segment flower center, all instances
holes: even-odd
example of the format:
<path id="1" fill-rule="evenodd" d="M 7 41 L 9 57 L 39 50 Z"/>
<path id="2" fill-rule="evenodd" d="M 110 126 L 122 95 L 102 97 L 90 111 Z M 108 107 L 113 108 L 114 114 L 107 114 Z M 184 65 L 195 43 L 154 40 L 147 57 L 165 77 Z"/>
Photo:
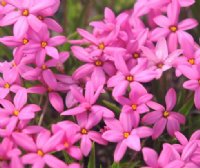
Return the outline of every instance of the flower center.
<path id="1" fill-rule="evenodd" d="M 42 157 L 43 155 L 44 157 L 44 152 L 42 150 L 38 150 L 37 153 L 38 155 Z"/>
<path id="2" fill-rule="evenodd" d="M 82 128 L 81 130 L 81 134 L 85 135 L 89 132 L 84 128 Z"/>
<path id="3" fill-rule="evenodd" d="M 158 63 L 156 66 L 161 69 L 162 68 L 164 64 L 162 63 Z"/>
<path id="4" fill-rule="evenodd" d="M 12 67 L 16 67 L 17 66 L 15 62 L 14 61 L 10 64 L 12 64 Z"/>
<path id="5" fill-rule="evenodd" d="M 136 111 L 137 107 L 137 106 L 138 105 L 134 104 L 131 106 L 134 111 Z"/>
<path id="6" fill-rule="evenodd" d="M 29 40 L 25 38 L 23 39 L 23 43 L 24 45 L 28 44 Z"/>
<path id="7" fill-rule="evenodd" d="M 192 65 L 196 64 L 195 63 L 195 59 L 193 58 L 191 58 L 187 61 Z"/>
<path id="8" fill-rule="evenodd" d="M 43 41 L 42 43 L 41 41 L 41 47 L 44 48 L 47 46 L 47 42 Z"/>
<path id="9" fill-rule="evenodd" d="M 40 20 L 44 20 L 44 17 L 39 15 L 39 16 L 36 17 Z"/>
<path id="10" fill-rule="evenodd" d="M 48 87 L 47 90 L 48 92 L 52 92 L 54 90 L 52 88 Z"/>
<path id="11" fill-rule="evenodd" d="M 163 117 L 167 118 L 170 114 L 168 111 L 164 111 L 163 113 Z"/>
<path id="12" fill-rule="evenodd" d="M 100 50 L 104 50 L 105 48 L 105 44 L 103 42 L 99 44 L 98 47 Z"/>
<path id="13" fill-rule="evenodd" d="M 8 89 L 9 87 L 10 89 L 10 85 L 11 84 L 8 83 L 4 84 L 4 88 Z"/>
<path id="14" fill-rule="evenodd" d="M 133 53 L 133 55 L 132 55 L 134 59 L 136 59 L 140 57 L 140 54 L 136 52 L 137 53 Z"/>
<path id="15" fill-rule="evenodd" d="M 43 69 L 41 70 L 46 70 L 47 68 L 47 67 L 44 63 L 41 68 Z"/>
<path id="16" fill-rule="evenodd" d="M 0 4 L 4 7 L 8 4 L 7 3 L 5 0 L 2 0 Z"/>
<path id="17" fill-rule="evenodd" d="M 29 10 L 25 9 L 22 11 L 22 15 L 25 16 L 29 16 Z"/>
<path id="18" fill-rule="evenodd" d="M 69 143 L 67 142 L 64 143 L 65 148 L 68 148 L 69 147 Z"/>
<path id="19" fill-rule="evenodd" d="M 128 75 L 127 77 L 126 75 L 126 80 L 130 82 L 133 82 L 134 81 L 134 77 L 132 75 Z"/>
<path id="20" fill-rule="evenodd" d="M 13 115 L 18 116 L 19 115 L 19 111 L 18 110 L 14 110 Z"/>
<path id="21" fill-rule="evenodd" d="M 169 28 L 171 32 L 176 32 L 178 30 L 177 26 L 170 26 Z"/>
<path id="22" fill-rule="evenodd" d="M 124 132 L 123 136 L 125 137 L 123 138 L 128 138 L 130 134 L 129 132 Z"/>
<path id="23" fill-rule="evenodd" d="M 96 60 L 95 63 L 96 66 L 102 66 L 103 64 L 103 62 L 99 60 Z"/>

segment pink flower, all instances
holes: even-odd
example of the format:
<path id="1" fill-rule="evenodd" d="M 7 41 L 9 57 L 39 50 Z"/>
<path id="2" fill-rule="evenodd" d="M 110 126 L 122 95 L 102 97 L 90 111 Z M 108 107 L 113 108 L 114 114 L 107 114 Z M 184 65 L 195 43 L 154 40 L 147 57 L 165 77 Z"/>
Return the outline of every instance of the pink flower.
<path id="1" fill-rule="evenodd" d="M 141 150 L 141 147 L 140 138 L 144 138 L 148 137 L 152 135 L 152 129 L 149 128 L 144 126 L 133 129 L 133 123 L 130 118 L 130 117 L 125 114 L 121 113 L 119 120 L 113 119 L 108 119 L 104 121 L 109 129 L 103 133 L 102 137 L 106 140 L 110 142 L 114 142 L 118 144 L 117 145 L 114 154 L 114 158 L 115 162 L 119 162 L 121 160 L 125 153 L 127 149 L 127 147 L 131 148 L 132 150 L 139 151 Z"/>
<path id="2" fill-rule="evenodd" d="M 11 134 L 13 132 L 17 125 L 18 121 L 29 121 L 34 118 L 35 114 L 35 112 L 37 112 L 41 110 L 39 106 L 34 104 L 31 104 L 25 105 L 27 102 L 27 93 L 25 89 L 20 89 L 16 94 L 14 98 L 14 104 L 11 102 L 5 99 L 1 99 L 0 102 L 3 108 L 1 108 L 1 119 L 0 117 L 1 125 L 2 123 L 4 127 L 5 125 L 5 129 L 1 128 L 0 131 L 0 135 L 3 136 L 7 136 Z"/>
<path id="3" fill-rule="evenodd" d="M 91 114 L 83 113 L 76 116 L 76 117 L 78 124 L 79 125 L 74 125 L 76 126 L 72 129 L 76 130 L 76 134 L 75 136 L 77 140 L 81 139 L 80 146 L 81 151 L 84 156 L 88 156 L 90 151 L 91 151 L 92 145 L 92 141 L 96 142 L 97 143 L 102 145 L 106 145 L 108 143 L 102 138 L 100 133 L 92 130 L 92 128 L 98 124 L 99 122 L 98 116 L 97 118 L 95 115 L 96 114 L 89 113 Z M 71 124 L 73 127 L 74 123 L 69 123 L 69 127 Z"/>
<path id="4" fill-rule="evenodd" d="M 145 56 L 148 58 L 150 66 L 156 67 L 155 68 L 157 72 L 157 77 L 155 78 L 159 79 L 164 71 L 168 70 L 169 69 L 173 67 L 174 62 L 177 58 L 182 52 L 182 50 L 176 50 L 170 54 L 169 55 L 168 48 L 165 38 L 161 38 L 157 43 L 156 48 L 155 50 L 152 50 L 146 47 L 142 47 L 142 50 Z"/>
<path id="5" fill-rule="evenodd" d="M 1 23 L 2 26 L 6 26 L 9 25 L 14 24 L 14 35 L 19 38 L 24 36 L 30 27 L 35 31 L 37 32 L 40 31 L 43 25 L 43 24 L 37 17 L 37 13 L 42 10 L 50 6 L 55 2 L 52 0 L 45 0 L 39 3 L 35 3 L 37 2 L 31 0 L 30 3 L 27 3 L 26 0 L 21 0 L 17 1 L 11 0 L 7 0 L 8 3 L 12 5 L 18 9 L 8 13 L 2 18 Z"/>
<path id="6" fill-rule="evenodd" d="M 102 86 L 99 86 L 95 93 L 95 90 L 93 84 L 90 80 L 86 83 L 85 92 L 85 96 L 82 95 L 81 92 L 74 87 L 71 87 L 71 91 L 75 99 L 80 103 L 79 106 L 73 108 L 65 111 L 60 115 L 76 115 L 88 112 L 95 116 L 99 121 L 103 118 L 112 118 L 114 117 L 114 113 L 110 110 L 102 106 L 98 105 L 94 105 L 102 91 Z"/>
<path id="7" fill-rule="evenodd" d="M 130 118 L 134 120 L 133 123 L 134 123 L 134 127 L 136 127 L 139 125 L 140 119 L 140 115 L 144 113 L 149 111 L 149 109 L 146 104 L 147 103 L 152 99 L 152 95 L 147 93 L 147 90 L 141 85 L 137 83 L 133 83 L 131 86 L 131 90 L 129 94 L 129 98 L 124 97 L 120 97 L 118 98 L 118 102 L 123 105 L 122 112 L 126 113 Z"/>
<path id="8" fill-rule="evenodd" d="M 183 87 L 186 89 L 187 89 L 191 90 L 195 92 L 194 97 L 194 101 L 196 108 L 200 109 L 200 104 L 199 100 L 200 92 L 200 83 L 199 85 L 200 77 L 200 64 L 196 65 L 191 67 L 186 65 L 183 65 L 179 66 L 179 69 L 183 75 L 187 77 L 189 80 L 183 83 Z"/>
<path id="9" fill-rule="evenodd" d="M 125 93 L 128 86 L 136 82 L 141 83 L 145 83 L 149 82 L 155 78 L 156 74 L 156 72 L 151 69 L 148 69 L 147 67 L 147 63 L 148 63 L 146 59 L 138 59 L 138 64 L 129 70 L 126 63 L 124 59 L 121 55 L 116 55 L 115 61 L 115 65 L 118 70 L 117 74 L 113 76 L 109 79 L 107 83 L 108 87 L 114 87 L 113 92 L 114 93 L 112 93 L 115 98 L 116 99 Z"/>
<path id="10" fill-rule="evenodd" d="M 156 28 L 152 31 L 151 36 L 151 40 L 157 41 L 160 37 L 168 37 L 168 42 L 169 50 L 172 51 L 176 49 L 177 49 L 178 43 L 178 39 L 179 41 L 180 44 L 180 37 L 183 36 L 184 36 L 188 38 L 189 41 L 190 39 L 191 41 L 192 37 L 189 33 L 185 32 L 185 30 L 189 30 L 197 26 L 198 24 L 198 23 L 195 19 L 189 18 L 184 20 L 179 23 L 178 24 L 178 20 L 180 12 L 180 6 L 178 2 L 178 0 L 173 0 L 171 4 L 168 5 L 167 10 L 167 17 L 163 15 L 157 16 L 154 20 L 157 25 L 161 27 L 157 28 Z"/>
<path id="11" fill-rule="evenodd" d="M 64 133 L 64 134 L 63 138 L 61 142 L 56 148 L 59 150 L 64 150 L 72 157 L 78 160 L 80 160 L 82 159 L 82 155 L 81 151 L 79 147 L 75 146 L 75 144 L 78 140 L 76 134 L 77 134 L 76 130 L 76 126 L 74 125 L 68 124 L 67 122 L 63 121 L 64 122 L 60 122 L 52 126 L 53 133 L 55 134 L 56 132 L 63 131 Z"/>
<path id="12" fill-rule="evenodd" d="M 165 97 L 166 108 L 159 104 L 154 102 L 149 102 L 148 105 L 151 108 L 156 111 L 151 112 L 147 114 L 143 117 L 142 122 L 146 124 L 154 124 L 153 129 L 153 136 L 152 134 L 153 139 L 155 139 L 159 137 L 163 132 L 166 126 L 167 126 L 167 130 L 170 135 L 173 136 L 175 132 L 180 130 L 180 124 L 185 124 L 185 116 L 179 113 L 171 111 L 174 107 L 176 103 L 176 93 L 174 89 L 173 88 L 169 89 Z"/>
<path id="13" fill-rule="evenodd" d="M 50 153 L 54 151 L 55 151 L 56 147 L 61 141 L 63 137 L 64 133 L 62 132 L 58 132 L 55 134 L 51 136 L 50 132 L 46 131 L 38 134 L 36 140 L 35 140 L 31 137 L 23 133 L 13 133 L 13 138 L 16 144 L 21 147 L 26 151 L 28 152 L 28 153 L 22 156 L 22 160 L 23 164 L 30 164 L 34 166 L 32 167 L 38 167 L 43 168 L 45 165 L 46 164 L 51 167 L 60 168 L 67 168 L 67 165 L 62 161 L 57 158 Z"/>
<path id="14" fill-rule="evenodd" d="M 32 30 L 32 34 L 30 38 L 31 41 L 26 46 L 24 50 L 25 53 L 32 54 L 34 53 L 36 57 L 36 64 L 39 65 L 43 65 L 47 54 L 53 58 L 58 59 L 59 59 L 59 55 L 58 50 L 54 47 L 60 45 L 66 42 L 66 38 L 63 36 L 59 36 L 51 37 L 50 39 L 50 35 L 48 30 L 44 25 L 39 32 L 35 33 Z"/>

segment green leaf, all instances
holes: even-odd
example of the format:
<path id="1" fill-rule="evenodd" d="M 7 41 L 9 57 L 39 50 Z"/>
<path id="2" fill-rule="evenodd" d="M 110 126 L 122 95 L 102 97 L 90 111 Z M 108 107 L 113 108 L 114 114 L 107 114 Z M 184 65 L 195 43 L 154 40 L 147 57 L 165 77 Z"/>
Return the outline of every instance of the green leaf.
<path id="1" fill-rule="evenodd" d="M 178 111 L 185 115 L 186 116 L 188 116 L 194 104 L 194 100 L 193 96 L 189 98 L 187 102 L 186 100 L 186 102 Z"/>
<path id="2" fill-rule="evenodd" d="M 119 107 L 112 103 L 106 100 L 103 100 L 102 103 L 107 107 L 112 110 L 116 113 L 119 114 L 121 110 Z"/>
<path id="3" fill-rule="evenodd" d="M 118 163 L 116 163 L 114 162 L 111 167 L 112 168 L 120 168 L 120 164 Z"/>
<path id="4" fill-rule="evenodd" d="M 95 151 L 95 145 L 93 142 L 92 150 L 90 155 L 88 164 L 88 168 L 96 168 L 96 164 Z"/>

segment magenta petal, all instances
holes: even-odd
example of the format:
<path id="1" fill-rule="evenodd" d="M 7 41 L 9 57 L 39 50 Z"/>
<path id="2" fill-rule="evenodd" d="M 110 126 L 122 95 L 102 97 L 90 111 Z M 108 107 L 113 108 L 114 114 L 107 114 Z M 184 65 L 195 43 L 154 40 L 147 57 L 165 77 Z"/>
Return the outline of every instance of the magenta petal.
<path id="1" fill-rule="evenodd" d="M 67 151 L 69 154 L 69 155 L 78 160 L 81 160 L 82 158 L 82 154 L 80 148 L 75 146 L 70 147 Z"/>
<path id="2" fill-rule="evenodd" d="M 189 18 L 187 19 L 186 19 L 180 22 L 178 26 L 179 29 L 184 30 L 188 30 L 192 29 L 198 25 L 198 23 L 195 19 Z"/>
<path id="3" fill-rule="evenodd" d="M 124 139 L 123 134 L 122 132 L 115 130 L 109 130 L 105 132 L 104 132 L 102 136 L 104 139 L 110 142 L 118 142 L 123 140 Z"/>
<path id="4" fill-rule="evenodd" d="M 32 164 L 36 162 L 36 160 L 40 157 L 35 153 L 29 153 L 22 156 L 22 162 L 26 164 Z"/>
<path id="5" fill-rule="evenodd" d="M 163 132 L 165 128 L 167 121 L 166 119 L 162 118 L 160 120 L 156 122 L 153 128 L 153 133 L 152 137 L 153 139 L 157 139 Z"/>
<path id="6" fill-rule="evenodd" d="M 112 94 L 114 95 L 112 96 L 116 98 L 114 99 L 118 99 L 118 97 L 123 95 L 126 91 L 127 87 L 128 89 L 129 82 L 124 80 L 124 81 L 119 82 L 115 87 L 113 90 Z"/>
<path id="7" fill-rule="evenodd" d="M 97 41 L 96 37 L 93 36 L 93 35 L 86 31 L 82 29 L 78 29 L 78 33 L 87 40 L 96 45 L 98 45 L 98 39 Z"/>
<path id="8" fill-rule="evenodd" d="M 121 56 L 123 55 L 118 55 L 118 53 L 115 59 L 115 65 L 117 69 L 125 75 L 129 75 L 129 71 L 127 67 L 126 63 L 123 57 Z"/>
<path id="9" fill-rule="evenodd" d="M 45 165 L 45 163 L 43 159 L 42 158 L 38 158 L 34 163 L 32 166 L 32 168 L 43 168 Z"/>
<path id="10" fill-rule="evenodd" d="M 170 89 L 169 89 L 165 97 L 166 107 L 167 110 L 170 111 L 173 109 L 176 103 L 176 93 L 174 89 L 172 88 Z"/>
<path id="11" fill-rule="evenodd" d="M 158 159 L 158 154 L 152 149 L 146 147 L 142 149 L 143 157 L 146 164 L 151 167 L 157 167 L 158 165 L 157 161 Z"/>
<path id="12" fill-rule="evenodd" d="M 88 136 L 89 135 L 83 135 L 81 141 L 81 146 L 80 144 L 81 150 L 84 156 L 88 156 L 89 152 L 90 152 L 92 147 L 92 143 Z"/>
<path id="13" fill-rule="evenodd" d="M 179 141 L 181 145 L 186 145 L 188 142 L 187 138 L 181 133 L 179 132 L 175 132 L 175 136 L 178 141 Z"/>
<path id="14" fill-rule="evenodd" d="M 59 55 L 58 51 L 55 47 L 47 46 L 45 48 L 47 54 L 53 58 L 58 59 L 59 59 Z"/>
<path id="15" fill-rule="evenodd" d="M 167 125 L 167 129 L 168 133 L 172 136 L 174 136 L 174 134 L 175 132 L 180 130 L 180 126 L 179 122 L 175 119 L 169 116 L 168 118 Z"/>
<path id="16" fill-rule="evenodd" d="M 20 146 L 26 150 L 34 152 L 36 151 L 36 146 L 32 138 L 27 135 L 23 133 L 13 133 L 12 136 L 15 142 Z"/>
<path id="17" fill-rule="evenodd" d="M 63 28 L 54 20 L 50 18 L 46 18 L 45 17 L 44 22 L 48 27 L 50 29 L 59 33 L 63 32 Z"/>
<path id="18" fill-rule="evenodd" d="M 52 155 L 48 154 L 47 153 L 44 157 L 44 160 L 47 165 L 54 168 L 67 168 L 67 166 L 64 162 L 60 160 L 56 157 Z"/>
<path id="19" fill-rule="evenodd" d="M 199 86 L 199 82 L 196 80 L 189 80 L 183 83 L 183 87 L 190 90 L 196 90 Z"/>
<path id="20" fill-rule="evenodd" d="M 66 41 L 66 37 L 64 36 L 57 36 L 50 38 L 48 42 L 49 45 L 52 46 L 57 46 L 65 43 Z"/>
<path id="21" fill-rule="evenodd" d="M 49 100 L 51 104 L 58 112 L 62 112 L 64 109 L 64 103 L 62 97 L 56 92 L 50 92 L 49 95 Z"/>
<path id="22" fill-rule="evenodd" d="M 18 21 L 15 23 L 14 28 L 14 36 L 18 38 L 22 38 L 24 35 L 28 30 L 28 25 L 27 18 L 25 17 L 20 17 Z"/>
<path id="23" fill-rule="evenodd" d="M 141 149 L 140 138 L 136 135 L 131 135 L 127 138 L 126 142 L 127 146 L 132 149 L 136 151 L 140 151 Z"/>
<path id="24" fill-rule="evenodd" d="M 39 32 L 42 28 L 43 24 L 41 20 L 39 20 L 36 16 L 31 14 L 31 15 L 28 16 L 28 22 L 30 26 L 35 32 Z"/>
<path id="25" fill-rule="evenodd" d="M 51 89 L 56 89 L 57 87 L 57 81 L 55 76 L 53 72 L 49 69 L 46 70 L 42 72 L 44 73 L 42 74 L 45 82 Z"/>
<path id="26" fill-rule="evenodd" d="M 197 87 L 199 88 L 195 90 L 194 98 L 194 102 L 197 109 L 200 109 L 200 87 Z"/>
<path id="27" fill-rule="evenodd" d="M 141 126 L 135 129 L 137 134 L 140 138 L 144 138 L 148 137 L 152 135 L 153 131 L 151 128 L 143 126 Z"/>
<path id="28" fill-rule="evenodd" d="M 163 115 L 162 111 L 156 111 L 148 113 L 142 118 L 142 122 L 149 125 L 154 123 L 158 121 L 162 116 Z"/>
<path id="29" fill-rule="evenodd" d="M 24 89 L 20 89 L 22 90 L 19 90 L 16 94 L 14 98 L 14 103 L 16 110 L 20 110 L 27 102 L 27 91 Z"/>
<path id="30" fill-rule="evenodd" d="M 125 153 L 127 149 L 126 141 L 125 140 L 121 142 L 117 144 L 117 145 L 114 152 L 114 160 L 115 162 L 119 162 L 121 160 Z"/>
<path id="31" fill-rule="evenodd" d="M 170 30 L 169 29 L 161 28 L 156 28 L 151 32 L 150 37 L 150 39 L 153 41 L 157 41 L 158 40 L 162 37 L 166 37 L 170 32 Z"/>
<path id="32" fill-rule="evenodd" d="M 191 156 L 192 155 L 193 155 L 196 150 L 198 146 L 198 143 L 195 141 L 190 141 L 184 148 L 182 154 L 181 159 L 186 160 L 190 158 Z"/>
<path id="33" fill-rule="evenodd" d="M 20 16 L 20 11 L 12 11 L 14 12 L 9 12 L 9 13 L 5 15 L 6 16 L 2 18 L 1 21 L 1 26 L 7 26 L 12 24 L 16 22 Z"/>
<path id="34" fill-rule="evenodd" d="M 92 64 L 86 64 L 82 66 L 77 69 L 76 70 L 73 74 L 73 78 L 76 80 L 80 79 L 84 77 L 86 77 L 91 74 L 94 69 L 94 65 Z"/>
<path id="35" fill-rule="evenodd" d="M 79 107 L 75 107 L 71 109 L 65 111 L 60 115 L 76 115 L 82 113 L 86 111 L 86 109 L 80 106 Z"/>
<path id="36" fill-rule="evenodd" d="M 98 143 L 99 144 L 106 145 L 107 143 L 102 137 L 100 133 L 93 131 L 89 131 L 88 135 L 90 139 L 94 140 L 93 141 Z"/>
<path id="37" fill-rule="evenodd" d="M 159 26 L 165 28 L 169 28 L 170 24 L 169 19 L 165 16 L 162 15 L 158 16 L 154 18 L 154 22 Z"/>

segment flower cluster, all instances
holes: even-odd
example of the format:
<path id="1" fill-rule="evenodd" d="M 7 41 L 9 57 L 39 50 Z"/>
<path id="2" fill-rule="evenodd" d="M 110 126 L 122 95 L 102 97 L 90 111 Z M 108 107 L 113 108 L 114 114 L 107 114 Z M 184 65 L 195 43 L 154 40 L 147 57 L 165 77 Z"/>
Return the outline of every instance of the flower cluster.
<path id="1" fill-rule="evenodd" d="M 54 168 L 79 168 L 83 166 L 77 162 L 88 156 L 92 148 L 92 143 L 106 145 L 110 142 L 117 143 L 114 153 L 114 162 L 120 162 L 128 148 L 137 152 L 142 151 L 147 165 L 152 168 L 165 167 L 199 167 L 199 132 L 194 133 L 189 142 L 180 132 L 180 126 L 185 124 L 187 118 L 179 111 L 175 110 L 177 98 L 175 88 L 169 88 L 165 97 L 165 105 L 162 105 L 157 97 L 153 95 L 150 88 L 153 81 L 161 79 L 167 70 L 174 69 L 176 77 L 186 76 L 189 80 L 183 83 L 183 87 L 195 92 L 194 99 L 196 108 L 200 109 L 199 99 L 200 95 L 200 47 L 195 42 L 193 36 L 186 31 L 198 27 L 198 22 L 192 18 L 187 18 L 180 21 L 180 13 L 182 8 L 188 7 L 196 2 L 192 0 L 138 0 L 135 4 L 133 9 L 123 12 L 116 16 L 111 9 L 105 7 L 104 19 L 100 21 L 94 21 L 89 24 L 93 28 L 91 33 L 83 29 L 76 30 L 82 38 L 78 40 L 69 40 L 64 36 L 58 34 L 63 32 L 62 28 L 52 17 L 56 12 L 60 4 L 60 0 L 43 0 L 39 2 L 32 0 L 0 0 L 0 27 L 13 25 L 13 36 L 5 36 L 0 38 L 2 44 L 13 49 L 13 60 L 0 63 L 0 135 L 2 139 L 0 153 L 0 168 L 22 168 L 29 164 L 36 168 L 42 168 L 46 166 Z M 150 138 L 156 140 L 164 133 L 165 127 L 169 136 L 176 137 L 182 144 L 163 144 L 163 150 L 159 158 L 155 151 L 142 145 L 140 140 Z M 66 73 L 65 64 L 70 55 L 67 51 L 59 52 L 58 47 L 68 42 L 73 45 L 71 50 L 75 58 L 84 63 L 75 70 L 71 76 Z M 59 118 L 48 127 L 43 123 L 50 104 Z M 120 114 L 105 104 L 107 100 L 113 102 L 120 110 Z M 64 163 L 63 154 L 73 158 L 74 163 Z M 38 95 L 42 99 L 37 102 Z M 147 22 L 142 20 L 145 17 Z"/>

